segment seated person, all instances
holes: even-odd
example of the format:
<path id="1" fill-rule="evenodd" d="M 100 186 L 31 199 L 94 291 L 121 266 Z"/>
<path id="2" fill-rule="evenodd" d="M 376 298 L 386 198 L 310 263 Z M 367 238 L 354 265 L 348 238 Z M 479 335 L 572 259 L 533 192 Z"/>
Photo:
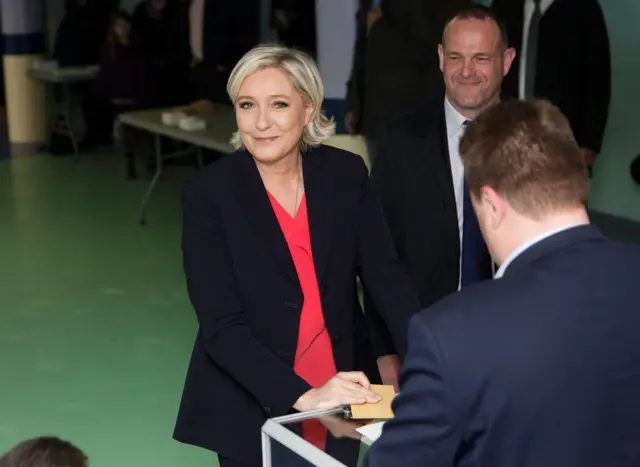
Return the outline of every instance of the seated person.
<path id="1" fill-rule="evenodd" d="M 131 17 L 126 11 L 122 10 L 114 14 L 110 23 L 107 38 L 102 50 L 99 74 L 94 89 L 95 93 L 98 97 L 107 99 L 114 104 L 117 110 L 126 110 L 148 106 L 153 104 L 155 95 L 153 81 L 150 73 L 148 61 L 137 44 L 131 42 L 130 37 L 132 22 Z"/>

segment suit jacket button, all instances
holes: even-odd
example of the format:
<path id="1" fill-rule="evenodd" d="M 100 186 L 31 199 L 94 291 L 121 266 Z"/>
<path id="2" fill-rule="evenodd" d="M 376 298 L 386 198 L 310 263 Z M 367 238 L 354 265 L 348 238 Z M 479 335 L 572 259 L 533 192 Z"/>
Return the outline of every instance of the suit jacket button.
<path id="1" fill-rule="evenodd" d="M 335 335 L 334 335 L 332 339 L 334 343 L 336 343 L 340 342 L 341 338 L 342 337 L 338 334 L 337 334 Z"/>
<path id="2" fill-rule="evenodd" d="M 299 308 L 298 307 L 298 304 L 294 302 L 291 302 L 287 301 L 286 303 L 285 301 L 285 306 L 295 309 Z"/>
<path id="3" fill-rule="evenodd" d="M 272 413 L 272 411 L 270 407 L 264 407 L 264 409 L 268 417 L 271 417 Z"/>

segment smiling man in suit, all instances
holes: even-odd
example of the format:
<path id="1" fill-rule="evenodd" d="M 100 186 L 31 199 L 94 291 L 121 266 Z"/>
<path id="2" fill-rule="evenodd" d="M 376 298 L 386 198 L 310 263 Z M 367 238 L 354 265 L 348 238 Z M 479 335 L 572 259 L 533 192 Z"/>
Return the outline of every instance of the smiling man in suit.
<path id="1" fill-rule="evenodd" d="M 640 466 L 640 365 L 638 278 L 640 274 L 640 247 L 608 241 L 589 221 L 584 204 L 588 190 L 587 167 L 566 118 L 549 101 L 510 101 L 491 107 L 470 123 L 460 146 L 466 177 L 481 227 L 494 261 L 501 265 L 494 279 L 464 289 L 413 317 L 409 327 L 409 348 L 400 382 L 400 393 L 393 403 L 395 418 L 386 423 L 382 434 L 369 451 L 365 466 L 494 467 L 532 466 L 559 467 Z"/>
<path id="2" fill-rule="evenodd" d="M 438 53 L 446 91 L 424 107 L 403 116 L 387 127 L 378 140 L 377 156 L 372 169 L 372 180 L 379 194 L 398 254 L 407 267 L 411 279 L 418 289 L 422 307 L 427 307 L 445 296 L 473 283 L 491 278 L 493 272 L 491 260 L 481 235 L 464 180 L 458 144 L 468 122 L 483 110 L 499 101 L 502 79 L 509 71 L 515 52 L 508 44 L 507 34 L 490 9 L 479 4 L 461 10 L 446 23 Z M 374 333 L 381 355 L 393 354 L 391 339 L 383 333 Z M 365 293 L 365 309 L 372 311 L 372 304 Z"/>

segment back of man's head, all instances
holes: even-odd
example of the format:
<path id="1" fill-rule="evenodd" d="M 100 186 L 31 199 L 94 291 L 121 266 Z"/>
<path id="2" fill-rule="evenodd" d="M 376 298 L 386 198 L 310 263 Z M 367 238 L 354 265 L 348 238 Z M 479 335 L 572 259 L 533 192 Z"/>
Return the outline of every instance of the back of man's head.
<path id="1" fill-rule="evenodd" d="M 510 204 L 512 209 L 521 215 L 534 220 L 540 220 L 554 213 L 583 208 L 588 197 L 589 183 L 587 168 L 568 121 L 558 109 L 549 102 L 540 100 L 532 102 L 513 100 L 494 105 L 478 115 L 469 125 L 461 141 L 460 151 L 469 188 L 476 198 L 480 200 L 483 187 L 490 187 Z"/>
<path id="2" fill-rule="evenodd" d="M 87 457 L 81 450 L 69 442 L 60 439 L 56 437 L 39 437 L 21 442 L 1 457 L 0 458 L 0 467 L 87 467 Z"/>

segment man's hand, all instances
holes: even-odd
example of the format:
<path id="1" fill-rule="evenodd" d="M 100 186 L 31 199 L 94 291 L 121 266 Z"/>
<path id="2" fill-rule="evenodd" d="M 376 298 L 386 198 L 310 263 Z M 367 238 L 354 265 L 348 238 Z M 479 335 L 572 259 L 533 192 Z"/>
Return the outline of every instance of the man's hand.
<path id="1" fill-rule="evenodd" d="M 597 155 L 594 151 L 588 148 L 581 148 L 581 151 L 587 167 L 592 167 L 595 162 Z"/>
<path id="2" fill-rule="evenodd" d="M 367 14 L 367 30 L 370 30 L 373 25 L 381 18 L 383 13 L 381 7 L 378 5 L 370 10 Z"/>
<path id="3" fill-rule="evenodd" d="M 395 392 L 399 392 L 399 376 L 401 368 L 401 364 L 397 355 L 385 355 L 378 358 L 377 362 L 379 371 L 383 384 L 389 385 L 393 385 Z"/>
<path id="4" fill-rule="evenodd" d="M 350 111 L 345 114 L 345 124 L 347 131 L 350 135 L 354 135 L 355 133 L 355 116 L 353 111 Z"/>
<path id="5" fill-rule="evenodd" d="M 328 430 L 334 438 L 349 438 L 357 440 L 361 440 L 361 435 L 356 430 L 356 429 L 371 422 L 369 421 L 357 421 L 347 420 L 341 417 L 335 416 L 326 416 L 318 419 Z"/>

